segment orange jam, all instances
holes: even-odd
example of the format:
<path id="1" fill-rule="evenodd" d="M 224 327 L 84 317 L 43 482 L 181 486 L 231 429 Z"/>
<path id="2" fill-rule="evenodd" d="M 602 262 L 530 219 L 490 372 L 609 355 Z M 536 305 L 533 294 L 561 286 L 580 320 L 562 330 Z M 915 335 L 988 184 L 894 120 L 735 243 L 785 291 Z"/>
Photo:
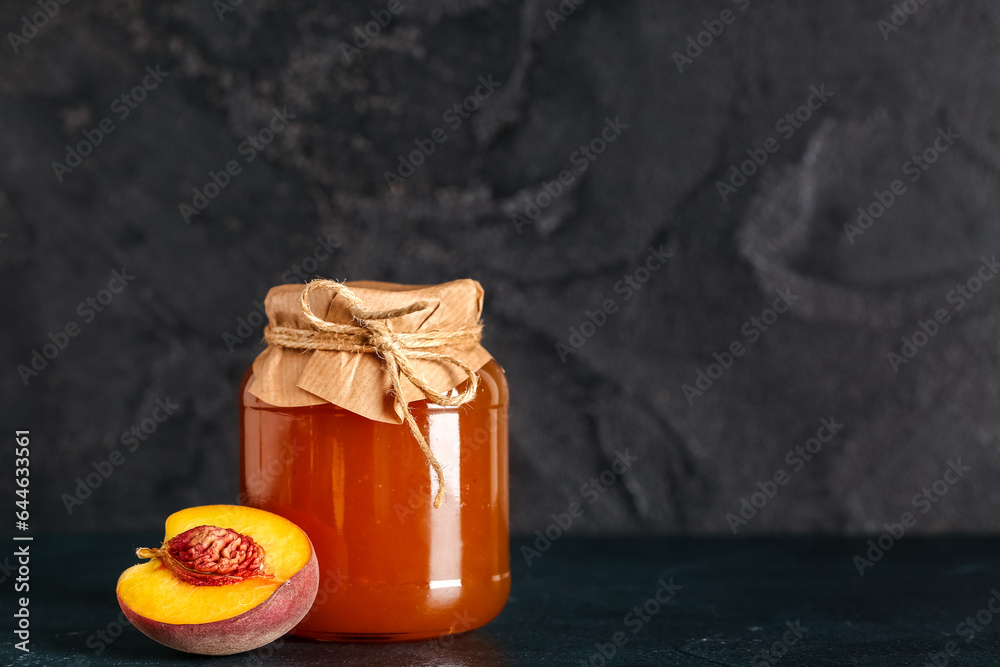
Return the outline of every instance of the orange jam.
<path id="1" fill-rule="evenodd" d="M 466 631 L 486 624 L 500 612 L 509 594 L 507 385 L 502 368 L 492 359 L 479 370 L 480 386 L 474 401 L 458 407 L 442 407 L 424 400 L 409 403 L 410 410 L 444 470 L 446 495 L 441 508 L 432 507 L 438 481 L 408 426 L 374 421 L 331 404 L 285 408 L 268 405 L 246 390 L 253 373 L 248 370 L 241 387 L 241 488 L 246 504 L 284 516 L 304 529 L 315 547 L 320 569 L 319 593 L 309 615 L 293 631 L 296 635 L 322 640 L 357 641 L 417 640 Z"/>

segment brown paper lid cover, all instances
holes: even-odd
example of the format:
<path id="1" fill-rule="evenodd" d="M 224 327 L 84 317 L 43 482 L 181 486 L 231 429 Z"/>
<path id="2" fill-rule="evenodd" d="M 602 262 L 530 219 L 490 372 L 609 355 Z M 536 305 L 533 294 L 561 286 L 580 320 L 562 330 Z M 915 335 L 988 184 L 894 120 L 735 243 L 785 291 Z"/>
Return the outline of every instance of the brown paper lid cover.
<path id="1" fill-rule="evenodd" d="M 265 403 L 280 407 L 297 407 L 330 403 L 376 421 L 403 423 L 390 391 L 391 381 L 384 368 L 384 362 L 376 354 L 347 351 L 289 349 L 271 344 L 253 362 L 253 379 L 247 390 Z M 464 279 L 431 286 L 419 286 L 370 281 L 357 281 L 345 283 L 361 300 L 368 311 L 379 311 L 405 307 L 416 301 L 429 302 L 427 308 L 385 321 L 392 331 L 398 333 L 419 333 L 460 329 L 478 324 L 482 312 L 484 291 L 476 280 Z M 302 309 L 300 299 L 304 284 L 288 284 L 272 287 L 264 301 L 270 326 L 314 330 Z M 410 363 L 432 388 L 440 392 L 450 391 L 467 379 L 460 367 L 431 360 L 413 359 Z M 316 290 L 309 296 L 313 312 L 331 323 L 354 324 L 348 303 L 343 297 L 324 290 Z M 461 349 L 450 346 L 435 347 L 434 352 L 458 358 L 476 371 L 492 358 L 479 343 Z M 401 383 L 403 397 L 407 403 L 425 398 L 424 393 L 404 377 Z"/>

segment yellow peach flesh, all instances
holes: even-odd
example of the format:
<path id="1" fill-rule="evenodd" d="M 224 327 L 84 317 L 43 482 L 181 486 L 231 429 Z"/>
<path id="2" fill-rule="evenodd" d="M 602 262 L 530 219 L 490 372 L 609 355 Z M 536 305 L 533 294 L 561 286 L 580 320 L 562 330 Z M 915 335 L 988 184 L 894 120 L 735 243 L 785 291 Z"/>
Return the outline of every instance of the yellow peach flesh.
<path id="1" fill-rule="evenodd" d="M 256 607 L 271 597 L 281 585 L 304 567 L 312 556 L 311 546 L 304 532 L 292 523 L 276 515 L 251 508 L 218 505 L 192 508 L 177 512 L 167 519 L 164 542 L 189 529 L 201 525 L 213 525 L 229 528 L 252 537 L 265 550 L 267 571 L 274 575 L 273 579 L 258 578 L 221 586 L 197 586 L 181 581 L 155 560 L 129 567 L 118 580 L 118 596 L 135 613 L 150 620 L 170 624 L 205 624 L 236 617 Z"/>

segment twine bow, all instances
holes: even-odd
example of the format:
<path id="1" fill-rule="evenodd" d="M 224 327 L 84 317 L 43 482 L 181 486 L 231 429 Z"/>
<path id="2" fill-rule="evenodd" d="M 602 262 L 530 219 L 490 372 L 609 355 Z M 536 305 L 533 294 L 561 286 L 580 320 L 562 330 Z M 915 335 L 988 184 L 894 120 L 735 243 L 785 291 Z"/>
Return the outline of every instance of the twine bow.
<path id="1" fill-rule="evenodd" d="M 441 406 L 460 406 L 473 400 L 478 388 L 479 376 L 468 364 L 452 356 L 431 351 L 445 346 L 461 348 L 470 347 L 481 340 L 482 324 L 478 322 L 473 326 L 447 331 L 440 330 L 414 333 L 397 333 L 385 321 L 429 308 L 430 302 L 416 301 L 404 307 L 380 311 L 368 311 L 358 296 L 343 283 L 323 279 L 310 281 L 302 291 L 300 301 L 302 312 L 316 330 L 309 330 L 268 325 L 264 332 L 265 340 L 271 345 L 309 351 L 345 351 L 376 354 L 385 361 L 385 370 L 390 379 L 395 403 L 429 463 L 435 471 L 439 483 L 433 504 L 435 508 L 441 507 L 445 493 L 444 472 L 412 415 L 402 393 L 401 378 L 405 377 L 422 392 L 428 401 Z M 468 379 L 465 389 L 454 395 L 438 392 L 411 366 L 414 359 L 450 364 L 462 370 Z M 328 290 L 347 301 L 354 324 L 344 324 L 327 321 L 316 315 L 310 306 L 310 295 L 317 290 Z"/>

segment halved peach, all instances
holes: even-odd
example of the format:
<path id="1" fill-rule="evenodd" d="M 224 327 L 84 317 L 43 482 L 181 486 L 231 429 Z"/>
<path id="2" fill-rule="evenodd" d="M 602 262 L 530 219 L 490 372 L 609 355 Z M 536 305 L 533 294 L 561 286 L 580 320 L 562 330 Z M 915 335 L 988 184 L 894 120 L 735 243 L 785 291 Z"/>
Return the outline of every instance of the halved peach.
<path id="1" fill-rule="evenodd" d="M 134 626 L 156 641 L 181 651 L 209 655 L 228 655 L 258 648 L 285 634 L 308 613 L 318 590 L 319 571 L 314 549 L 305 532 L 287 519 L 263 510 L 240 506 L 214 505 L 186 509 L 168 516 L 162 549 L 139 549 L 136 554 L 153 560 L 130 567 L 119 578 L 116 593 L 123 612 Z"/>

